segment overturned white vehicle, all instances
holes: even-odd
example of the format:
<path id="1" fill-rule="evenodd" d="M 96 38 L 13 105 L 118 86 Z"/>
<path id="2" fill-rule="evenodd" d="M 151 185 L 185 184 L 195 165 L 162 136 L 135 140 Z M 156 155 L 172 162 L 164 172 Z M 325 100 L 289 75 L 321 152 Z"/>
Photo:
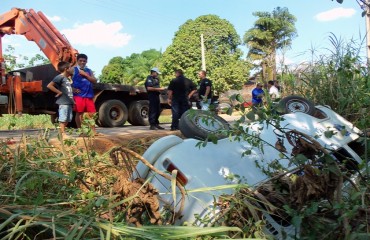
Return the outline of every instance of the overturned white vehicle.
<path id="1" fill-rule="evenodd" d="M 186 191 L 186 197 L 182 196 L 178 188 L 175 195 L 174 184 L 151 171 L 147 166 L 140 162 L 137 166 L 137 175 L 150 181 L 161 194 L 162 206 L 172 204 L 177 211 L 181 210 L 181 216 L 177 216 L 176 224 L 193 224 L 199 226 L 211 225 L 221 219 L 225 213 L 223 206 L 224 200 L 219 200 L 224 196 L 235 194 L 241 184 L 247 185 L 254 197 L 259 199 L 255 202 L 262 210 L 259 215 L 252 213 L 244 218 L 260 218 L 263 222 L 263 231 L 268 234 L 280 239 L 299 235 L 299 227 L 291 225 L 289 216 L 283 217 L 277 214 L 268 195 L 266 183 L 284 176 L 301 176 L 308 175 L 307 170 L 301 167 L 311 161 L 317 168 L 327 155 L 346 168 L 339 171 L 345 171 L 348 176 L 353 177 L 358 169 L 358 165 L 362 162 L 364 147 L 357 141 L 363 133 L 349 122 L 326 106 L 314 106 L 308 101 L 297 96 L 291 96 L 280 101 L 284 106 L 283 113 L 274 119 L 256 121 L 244 124 L 244 117 L 230 125 L 223 119 L 203 111 L 188 111 L 182 117 L 180 123 L 180 130 L 186 139 L 173 135 L 160 138 L 149 147 L 143 156 L 147 160 L 158 170 L 172 174 Z M 217 138 L 217 143 L 207 142 L 199 142 L 212 134 Z M 337 193 L 335 189 L 325 186 L 327 192 L 332 195 Z M 315 193 L 306 188 L 307 197 L 314 197 Z M 294 201 L 296 205 L 304 204 L 298 196 Z M 276 198 L 274 202 L 279 201 L 282 205 L 289 200 Z M 329 182 L 343 180 L 333 177 Z"/>

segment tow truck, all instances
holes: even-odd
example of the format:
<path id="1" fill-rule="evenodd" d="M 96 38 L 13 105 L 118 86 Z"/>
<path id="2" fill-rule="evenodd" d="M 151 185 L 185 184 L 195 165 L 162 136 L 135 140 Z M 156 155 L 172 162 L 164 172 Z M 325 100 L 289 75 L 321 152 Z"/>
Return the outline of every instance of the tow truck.
<path id="1" fill-rule="evenodd" d="M 57 113 L 57 107 L 54 94 L 47 89 L 47 84 L 58 74 L 57 69 L 58 62 L 65 61 L 75 65 L 78 52 L 70 43 L 65 36 L 61 34 L 42 12 L 31 9 L 12 8 L 11 10 L 0 15 L 0 75 L 1 79 L 0 92 L 0 114 L 20 114 L 25 113 L 34 115 L 39 114 L 50 114 L 54 120 Z M 94 87 L 95 96 L 94 100 L 98 114 L 97 124 L 102 127 L 115 127 L 122 126 L 127 121 L 133 125 L 141 126 L 148 125 L 148 107 L 149 109 L 148 96 L 145 87 L 128 85 L 96 83 Z M 5 61 L 2 50 L 2 39 L 7 35 L 14 35 L 12 34 L 24 36 L 28 40 L 37 44 L 40 49 L 50 61 L 50 64 L 32 67 L 6 72 Z M 161 101 L 163 108 L 168 108 L 166 98 L 165 92 L 161 94 Z"/>

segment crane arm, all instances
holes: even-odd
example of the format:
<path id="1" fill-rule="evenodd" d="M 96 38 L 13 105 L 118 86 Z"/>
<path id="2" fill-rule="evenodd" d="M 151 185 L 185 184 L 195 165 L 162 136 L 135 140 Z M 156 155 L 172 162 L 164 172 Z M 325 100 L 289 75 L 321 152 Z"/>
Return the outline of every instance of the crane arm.
<path id="1" fill-rule="evenodd" d="M 36 12 L 32 9 L 27 10 L 18 8 L 12 8 L 10 11 L 0 15 L 0 48 L 1 50 L 1 38 L 6 34 L 10 35 L 11 34 L 23 35 L 30 41 L 34 41 L 39 47 L 50 61 L 55 68 L 57 69 L 58 62 L 63 61 L 71 62 L 71 65 L 75 65 L 78 52 L 77 50 L 73 48 L 64 35 L 61 34 L 47 18 L 42 12 Z M 2 58 L 2 52 L 0 51 L 0 58 Z"/>

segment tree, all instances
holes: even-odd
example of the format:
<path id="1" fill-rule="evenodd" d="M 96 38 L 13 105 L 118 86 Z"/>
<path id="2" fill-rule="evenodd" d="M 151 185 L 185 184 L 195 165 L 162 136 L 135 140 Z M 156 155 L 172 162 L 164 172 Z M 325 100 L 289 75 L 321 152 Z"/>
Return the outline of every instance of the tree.
<path id="1" fill-rule="evenodd" d="M 51 63 L 50 62 L 50 60 L 39 54 L 36 54 L 35 56 L 30 59 L 28 63 L 28 67 L 42 65 Z"/>
<path id="2" fill-rule="evenodd" d="M 242 52 L 238 47 L 241 42 L 240 38 L 235 29 L 227 20 L 221 19 L 215 15 L 207 15 L 198 17 L 194 20 L 189 20 L 183 24 L 175 34 L 172 44 L 166 50 L 163 54 L 161 69 L 163 76 L 163 85 L 166 85 L 174 76 L 174 69 L 182 69 L 187 77 L 194 80 L 198 78 L 197 74 L 202 67 L 201 46 L 201 34 L 203 34 L 204 41 L 207 76 L 213 81 L 214 90 L 219 93 L 234 88 L 240 88 L 249 74 L 250 69 L 247 63 L 241 59 Z"/>
<path id="3" fill-rule="evenodd" d="M 6 55 L 5 53 L 3 56 L 5 60 L 5 65 L 7 73 L 8 72 L 19 68 L 22 68 L 26 65 L 23 63 L 19 63 L 19 61 L 15 55 L 15 48 L 12 46 L 10 45 L 9 44 L 5 50 Z M 21 60 L 26 60 L 25 57 L 19 56 L 23 59 Z"/>
<path id="4" fill-rule="evenodd" d="M 293 39 L 298 35 L 295 26 L 296 18 L 294 15 L 290 14 L 287 8 L 283 8 L 277 7 L 272 13 L 266 12 L 256 12 L 252 14 L 258 18 L 253 27 L 246 32 L 243 39 L 244 43 L 249 47 L 248 57 L 254 60 L 260 60 L 262 69 L 262 77 L 264 81 L 274 79 L 276 79 L 276 55 L 278 50 L 290 47 Z M 268 76 L 266 76 L 266 70 L 267 68 Z"/>
<path id="5" fill-rule="evenodd" d="M 14 47 L 10 45 L 9 44 L 5 50 L 6 54 L 3 55 L 6 65 L 6 72 L 13 71 L 13 70 L 27 67 L 31 67 L 51 63 L 48 59 L 43 56 L 39 54 L 37 54 L 33 57 L 30 59 L 26 56 L 19 55 L 18 57 L 16 56 Z M 28 64 L 25 63 L 28 62 Z"/>
<path id="6" fill-rule="evenodd" d="M 125 58 L 119 57 L 115 57 L 110 60 L 108 64 L 103 68 L 102 73 L 99 77 L 101 82 L 110 83 L 126 84 L 135 85 L 143 85 L 146 78 L 151 68 L 158 65 L 160 59 L 162 55 L 160 51 L 153 49 L 144 51 L 140 54 L 135 53 Z"/>

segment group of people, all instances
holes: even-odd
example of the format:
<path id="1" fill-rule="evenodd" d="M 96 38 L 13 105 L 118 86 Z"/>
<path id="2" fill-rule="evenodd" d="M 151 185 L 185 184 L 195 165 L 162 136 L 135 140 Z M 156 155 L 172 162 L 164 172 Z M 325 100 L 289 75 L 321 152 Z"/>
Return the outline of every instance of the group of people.
<path id="1" fill-rule="evenodd" d="M 87 67 L 86 66 L 88 58 L 86 54 L 78 54 L 77 59 L 77 66 L 71 66 L 69 62 L 62 61 L 58 63 L 57 67 L 60 74 L 55 77 L 47 86 L 52 92 L 56 93 L 55 97 L 57 98 L 56 102 L 59 106 L 58 113 L 58 119 L 61 133 L 65 137 L 65 129 L 72 120 L 73 118 L 73 111 L 76 111 L 75 120 L 77 128 L 81 128 L 85 112 L 89 118 L 92 118 L 96 112 L 94 101 L 94 97 L 93 84 L 97 82 L 92 70 Z M 90 126 L 94 135 L 97 135 L 94 123 Z"/>
<path id="2" fill-rule="evenodd" d="M 77 59 L 77 65 L 73 66 L 68 62 L 63 61 L 59 62 L 57 67 L 60 74 L 55 77 L 47 86 L 52 92 L 56 93 L 56 102 L 59 106 L 58 113 L 58 118 L 61 134 L 66 137 L 65 130 L 67 126 L 73 119 L 73 110 L 76 113 L 75 120 L 77 128 L 81 128 L 85 112 L 91 120 L 96 112 L 94 100 L 93 84 L 97 82 L 92 70 L 86 67 L 88 58 L 86 54 L 78 54 Z M 212 95 L 212 81 L 206 77 L 206 71 L 202 70 L 198 73 L 200 80 L 198 88 L 191 80 L 185 77 L 182 69 L 175 70 L 175 77 L 170 83 L 167 89 L 168 97 L 168 103 L 171 107 L 172 113 L 172 118 L 171 131 L 179 130 L 179 120 L 184 112 L 190 108 L 189 100 L 197 90 L 201 99 L 201 108 L 207 110 L 211 101 Z M 160 99 L 160 92 L 166 89 L 160 86 L 159 74 L 161 74 L 158 68 L 155 67 L 150 70 L 150 75 L 146 77 L 145 86 L 148 93 L 149 107 L 149 116 L 150 130 L 165 129 L 159 125 L 159 117 L 161 112 Z M 94 123 L 90 126 L 95 136 L 97 134 Z"/>
<path id="3" fill-rule="evenodd" d="M 212 81 L 206 77 L 206 71 L 204 70 L 199 71 L 198 75 L 200 79 L 199 86 L 195 85 L 193 81 L 185 77 L 183 72 L 180 68 L 175 71 L 175 78 L 171 80 L 167 89 L 168 99 L 168 103 L 171 107 L 172 116 L 171 131 L 175 131 L 179 129 L 179 120 L 184 112 L 191 108 L 189 100 L 197 90 L 201 99 L 200 103 L 203 110 L 208 110 L 212 96 Z M 150 73 L 145 82 L 145 86 L 147 90 L 149 98 L 149 116 L 150 130 L 165 129 L 159 125 L 160 107 L 160 98 L 159 96 L 161 91 L 165 90 L 165 88 L 161 87 L 158 75 L 161 74 L 157 68 L 153 68 Z"/>
<path id="4" fill-rule="evenodd" d="M 75 120 L 77 128 L 81 128 L 84 114 L 85 112 L 89 118 L 93 118 L 96 110 L 93 98 L 94 98 L 93 84 L 97 82 L 92 70 L 86 67 L 88 58 L 86 54 L 79 54 L 77 57 L 77 66 L 71 66 L 69 62 L 62 61 L 58 63 L 58 70 L 60 73 L 46 86 L 52 91 L 56 93 L 56 102 L 59 106 L 58 114 L 59 114 L 58 120 L 62 134 L 65 134 L 65 129 L 72 120 L 74 110 L 76 113 Z M 212 95 L 212 81 L 207 78 L 207 74 L 205 70 L 200 70 L 198 74 L 200 81 L 198 86 L 192 81 L 185 77 L 181 69 L 175 70 L 175 78 L 171 80 L 167 89 L 168 99 L 168 103 L 171 107 L 172 115 L 171 131 L 179 130 L 179 120 L 184 112 L 191 108 L 189 100 L 196 91 L 198 91 L 200 102 L 200 108 L 203 110 L 208 110 L 211 103 Z M 145 86 L 148 93 L 149 107 L 149 116 L 150 130 L 165 129 L 159 125 L 159 117 L 161 112 L 160 99 L 160 93 L 166 89 L 160 86 L 159 74 L 162 73 L 155 67 L 150 70 L 150 75 L 146 77 Z M 262 83 L 257 83 L 255 88 L 252 91 L 252 105 L 255 107 L 263 104 L 262 98 L 265 94 Z M 277 81 L 268 81 L 268 92 L 272 100 L 280 98 L 280 87 Z M 91 127 L 94 134 L 97 134 L 93 123 Z"/>
<path id="5" fill-rule="evenodd" d="M 73 118 L 73 111 L 76 112 L 75 120 L 77 128 L 81 127 L 85 112 L 89 118 L 93 118 L 96 111 L 94 100 L 93 84 L 97 82 L 92 70 L 86 67 L 88 58 L 86 54 L 77 54 L 77 66 L 71 66 L 69 62 L 62 61 L 58 63 L 57 67 L 60 74 L 55 77 L 46 87 L 57 94 L 54 96 L 57 98 L 56 102 L 59 106 L 58 112 L 59 116 L 58 119 L 61 133 L 65 135 L 65 129 Z M 171 80 L 167 89 L 168 99 L 168 103 L 171 107 L 172 115 L 171 131 L 179 130 L 179 120 L 184 112 L 191 108 L 189 100 L 198 90 L 200 101 L 200 108 L 203 110 L 208 110 L 211 103 L 212 95 L 212 81 L 207 78 L 207 74 L 205 70 L 201 70 L 198 74 L 200 81 L 198 86 L 192 81 L 185 77 L 181 69 L 175 70 L 175 78 Z M 159 125 L 159 117 L 161 112 L 160 99 L 160 93 L 166 89 L 160 86 L 159 74 L 162 74 L 156 66 L 150 70 L 150 75 L 146 77 L 145 86 L 148 93 L 149 107 L 149 116 L 150 130 L 165 129 Z M 262 105 L 265 93 L 262 83 L 257 83 L 255 88 L 252 91 L 252 105 L 255 107 Z M 269 96 L 273 101 L 280 98 L 280 87 L 277 81 L 270 80 L 267 85 Z M 90 126 L 94 135 L 97 134 L 94 123 Z"/>
<path id="6" fill-rule="evenodd" d="M 263 89 L 263 84 L 259 82 L 255 85 L 257 86 L 252 90 L 252 105 L 255 107 L 262 105 L 263 101 L 263 96 L 265 95 L 265 91 Z M 278 81 L 273 81 L 271 80 L 267 82 L 268 93 L 272 101 L 279 99 L 281 95 L 280 92 L 280 87 Z"/>

